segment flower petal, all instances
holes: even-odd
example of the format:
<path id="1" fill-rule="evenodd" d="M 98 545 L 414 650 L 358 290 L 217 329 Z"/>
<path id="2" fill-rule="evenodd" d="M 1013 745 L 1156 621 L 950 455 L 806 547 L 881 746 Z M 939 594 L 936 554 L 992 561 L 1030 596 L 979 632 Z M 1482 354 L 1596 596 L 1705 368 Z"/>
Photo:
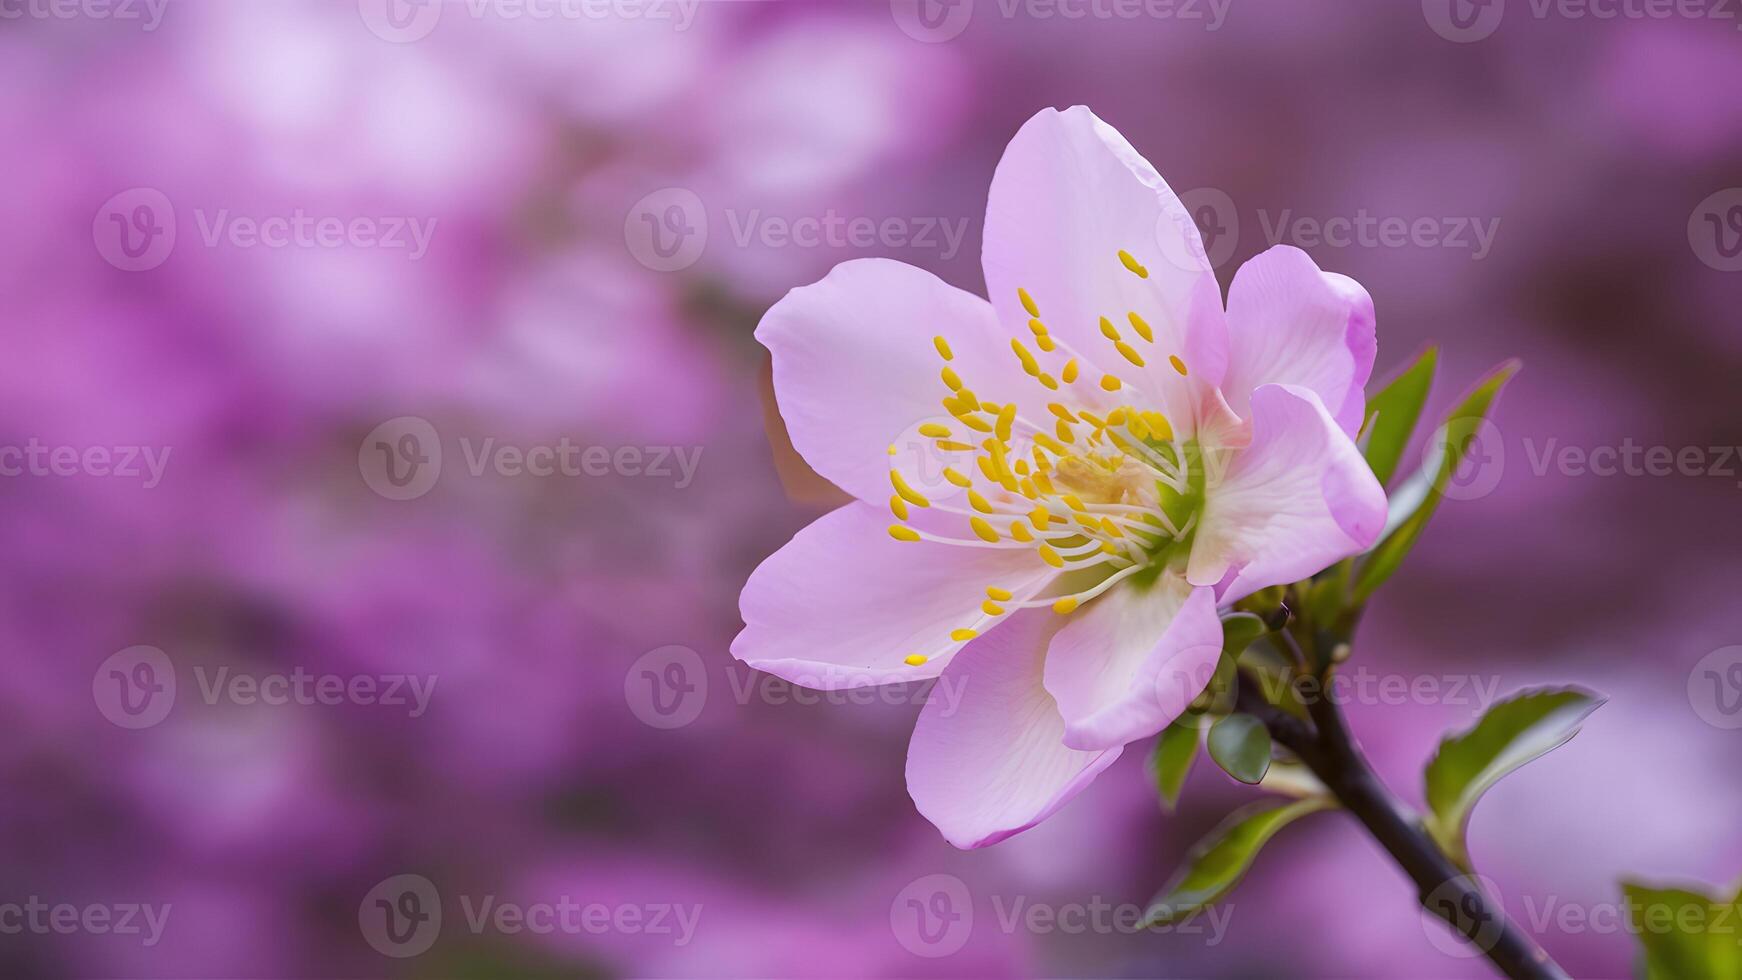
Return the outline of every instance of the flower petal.
<path id="1" fill-rule="evenodd" d="M 1370 376 L 1376 352 L 1375 317 L 1372 299 L 1361 285 L 1346 276 L 1321 271 L 1307 254 L 1294 246 L 1278 245 L 1252 258 L 1239 269 L 1230 287 L 1227 318 L 1230 341 L 1229 369 L 1223 388 L 1231 407 L 1242 416 L 1248 415 L 1250 394 L 1261 385 L 1273 383 L 1299 385 L 1314 390 L 1345 432 L 1354 436 L 1363 420 L 1364 388 Z"/>
<path id="2" fill-rule="evenodd" d="M 1227 354 L 1221 295 L 1195 225 L 1174 192 L 1122 135 L 1079 105 L 1061 112 L 1048 108 L 1031 118 L 1011 141 L 995 173 L 991 187 L 984 238 L 983 262 L 989 295 L 1007 329 L 1029 318 L 1018 299 L 1018 287 L 1030 293 L 1051 333 L 1094 362 L 1095 368 L 1142 385 L 1176 421 L 1190 412 L 1196 400 L 1169 361 L 1170 356 L 1181 356 L 1193 378 L 1213 386 L 1224 376 Z M 1144 369 L 1129 364 L 1100 331 L 1100 317 L 1106 317 L 1145 361 Z M 1143 342 L 1127 317 L 1134 311 L 1147 323 L 1155 342 Z M 1148 271 L 1141 279 L 1121 262 L 1122 249 Z M 1100 378 L 1090 377 L 1082 387 L 1092 389 Z"/>
<path id="3" fill-rule="evenodd" d="M 765 314 L 754 335 L 772 354 L 775 395 L 795 448 L 814 470 L 860 500 L 880 504 L 890 493 L 888 448 L 926 420 L 949 419 L 940 402 L 951 393 L 939 376 L 944 365 L 932 338 L 946 335 L 955 358 L 949 366 L 972 388 L 994 402 L 1034 400 L 1044 415 L 1043 389 L 1022 373 L 987 301 L 950 286 L 924 270 L 886 259 L 862 259 L 841 263 L 818 283 L 792 290 Z"/>
<path id="4" fill-rule="evenodd" d="M 1045 667 L 1045 687 L 1056 700 L 1065 722 L 1064 744 L 1072 748 L 1088 750 L 1110 748 L 1157 733 L 1178 717 L 1211 680 L 1222 648 L 1222 632 L 1213 588 L 1191 586 L 1182 576 L 1165 573 L 1148 588 L 1121 583 L 1074 614 L 1051 642 Z"/>
<path id="5" fill-rule="evenodd" d="M 1031 597 L 1055 575 L 1032 548 L 981 548 L 893 540 L 887 531 L 892 519 L 886 510 L 856 501 L 821 517 L 753 571 L 741 595 L 740 606 L 745 626 L 730 646 L 733 655 L 755 669 L 766 671 L 805 687 L 827 690 L 922 680 L 939 675 L 963 642 L 949 639 L 953 629 L 967 628 L 985 632 L 1002 623 L 982 611 L 988 585 L 1010 590 L 1017 602 Z M 920 666 L 907 666 L 903 658 L 917 652 L 930 658 Z"/>
<path id="6" fill-rule="evenodd" d="M 1234 454 L 1225 474 L 1212 474 L 1187 573 L 1194 585 L 1216 585 L 1236 571 L 1218 598 L 1224 605 L 1261 588 L 1298 581 L 1374 544 L 1386 520 L 1386 495 L 1353 442 L 1330 415 L 1315 392 L 1303 387 L 1272 384 L 1261 386 L 1251 394 L 1252 444 Z"/>
<path id="7" fill-rule="evenodd" d="M 910 745 L 906 768 L 908 789 L 919 811 L 938 828 L 951 844 L 966 849 L 990 845 L 1036 825 L 1072 798 L 1121 755 L 1121 747 L 1089 752 L 1067 748 L 1061 741 L 1065 724 L 1041 681 L 1047 643 L 1058 626 L 1058 618 L 1045 609 L 1019 613 L 997 631 L 969 645 L 938 681 L 920 714 Z"/>

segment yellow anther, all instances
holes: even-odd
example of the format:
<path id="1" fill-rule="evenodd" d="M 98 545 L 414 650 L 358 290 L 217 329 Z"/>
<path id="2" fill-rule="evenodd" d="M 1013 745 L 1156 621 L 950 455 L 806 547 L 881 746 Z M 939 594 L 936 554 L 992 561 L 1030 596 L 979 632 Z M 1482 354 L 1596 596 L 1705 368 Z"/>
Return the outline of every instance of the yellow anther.
<path id="1" fill-rule="evenodd" d="M 1018 459 L 1014 464 L 1013 470 L 1019 477 L 1023 476 L 1027 476 L 1031 473 L 1031 469 L 1030 465 L 1026 459 Z"/>
<path id="2" fill-rule="evenodd" d="M 947 481 L 959 487 L 966 488 L 971 486 L 971 478 L 950 467 L 945 467 L 943 471 L 943 475 Z"/>
<path id="3" fill-rule="evenodd" d="M 984 411 L 992 414 L 996 414 L 1002 409 L 998 403 L 982 401 L 979 407 Z"/>
<path id="4" fill-rule="evenodd" d="M 892 495 L 890 499 L 890 508 L 892 512 L 897 519 L 905 521 L 909 518 L 909 510 L 906 502 L 898 495 Z"/>
<path id="5" fill-rule="evenodd" d="M 890 444 L 887 451 L 888 455 L 892 456 L 897 455 L 898 450 L 896 444 Z"/>
<path id="6" fill-rule="evenodd" d="M 970 517 L 970 525 L 976 535 L 988 543 L 995 543 L 1000 540 L 1000 536 L 990 523 L 980 517 Z"/>
<path id="7" fill-rule="evenodd" d="M 971 507 L 979 512 L 988 514 L 994 513 L 994 509 L 990 503 L 977 490 L 969 489 L 967 496 Z"/>
<path id="8" fill-rule="evenodd" d="M 1017 291 L 1020 303 L 1031 317 L 1039 317 L 1038 307 L 1032 297 L 1025 289 L 1018 287 Z"/>
<path id="9" fill-rule="evenodd" d="M 989 599 L 982 603 L 981 609 L 989 616 L 999 616 L 1004 614 L 1005 609 Z"/>
<path id="10" fill-rule="evenodd" d="M 1026 543 L 1034 541 L 1034 537 L 1027 524 L 1020 522 L 1016 522 L 1011 525 L 1010 530 L 1010 534 L 1013 539 L 1019 542 Z"/>
<path id="11" fill-rule="evenodd" d="M 1056 391 L 1059 387 L 1058 381 L 1049 374 L 1042 372 L 1037 378 L 1042 385 L 1050 390 Z"/>
<path id="12" fill-rule="evenodd" d="M 966 451 L 972 451 L 974 447 L 969 444 L 960 442 L 944 440 L 940 440 L 937 444 L 937 448 L 947 451 L 959 452 Z"/>
<path id="13" fill-rule="evenodd" d="M 1044 433 L 1036 431 L 1033 436 L 1035 443 L 1060 456 L 1068 455 L 1068 451 L 1060 443 Z"/>
<path id="14" fill-rule="evenodd" d="M 1145 365 L 1145 361 L 1137 351 L 1127 343 L 1123 341 L 1116 341 L 1115 346 L 1119 353 L 1135 366 L 1142 367 Z"/>
<path id="15" fill-rule="evenodd" d="M 1049 476 L 1043 472 L 1038 472 L 1033 476 L 1033 481 L 1037 488 L 1043 493 L 1050 496 L 1056 494 L 1056 490 Z"/>
<path id="16" fill-rule="evenodd" d="M 917 654 L 911 654 L 904 658 L 904 663 L 910 666 L 918 667 L 927 663 L 929 658 L 924 655 Z"/>
<path id="17" fill-rule="evenodd" d="M 1019 479 L 1019 491 L 1025 497 L 1031 500 L 1038 499 L 1040 494 L 1033 480 L 1028 478 Z M 1019 463 L 1019 466 L 1026 468 L 1026 463 Z"/>
<path id="18" fill-rule="evenodd" d="M 1154 342 L 1153 331 L 1146 321 L 1135 312 L 1128 312 L 1128 319 L 1132 327 L 1145 342 Z"/>
<path id="19" fill-rule="evenodd" d="M 1055 350 L 1057 345 L 1050 335 L 1043 335 L 1036 338 L 1037 346 L 1044 352 L 1050 353 Z"/>
<path id="20" fill-rule="evenodd" d="M 1100 529 L 1096 518 L 1085 513 L 1077 513 L 1072 515 L 1079 525 L 1090 532 L 1094 532 Z"/>
<path id="21" fill-rule="evenodd" d="M 1035 445 L 1032 450 L 1038 472 L 1044 474 L 1052 468 L 1042 447 Z"/>
<path id="22" fill-rule="evenodd" d="M 1048 408 L 1052 413 L 1060 419 L 1066 422 L 1076 422 L 1077 418 L 1068 408 L 1061 404 L 1056 402 L 1048 404 Z"/>
<path id="23" fill-rule="evenodd" d="M 963 383 L 959 376 L 952 368 L 945 366 L 941 372 L 942 379 L 948 388 L 953 391 L 958 391 L 962 388 Z"/>
<path id="24" fill-rule="evenodd" d="M 1019 339 L 1012 338 L 1011 343 L 1012 348 L 1022 365 L 1025 372 L 1031 376 L 1039 374 L 1039 367 L 1033 355 Z"/>
<path id="25" fill-rule="evenodd" d="M 1079 411 L 1079 416 L 1097 429 L 1105 428 L 1106 421 L 1087 411 Z"/>
<path id="26" fill-rule="evenodd" d="M 952 641 L 963 642 L 971 640 L 975 638 L 979 635 L 976 630 L 967 628 L 959 628 L 951 632 L 950 637 Z"/>
<path id="27" fill-rule="evenodd" d="M 1079 600 L 1075 597 L 1067 597 L 1056 600 L 1053 604 L 1052 608 L 1054 612 L 1060 615 L 1067 615 L 1076 609 L 1079 604 Z"/>
<path id="28" fill-rule="evenodd" d="M 996 434 L 1001 441 L 1008 441 L 1011 437 L 1013 425 L 1016 416 L 1016 407 L 1014 403 L 1007 403 L 999 413 L 996 423 Z"/>
<path id="29" fill-rule="evenodd" d="M 898 496 L 907 502 L 923 508 L 931 506 L 929 500 L 910 487 L 898 470 L 891 470 L 890 475 L 892 484 Z"/>
<path id="30" fill-rule="evenodd" d="M 977 458 L 977 464 L 987 479 L 993 482 L 1000 482 L 1001 477 L 989 456 L 982 456 Z"/>
<path id="31" fill-rule="evenodd" d="M 1121 389 L 1123 385 L 1122 381 L 1114 375 L 1109 374 L 1103 376 L 1099 385 L 1105 390 L 1110 391 L 1117 391 Z"/>
<path id="32" fill-rule="evenodd" d="M 1103 553 L 1110 555 L 1115 555 L 1119 554 L 1119 549 L 1111 542 L 1103 542 L 1099 550 Z"/>
<path id="33" fill-rule="evenodd" d="M 953 353 L 947 341 L 942 335 L 934 337 L 933 342 L 935 347 L 942 358 L 946 361 L 953 360 Z"/>
<path id="34" fill-rule="evenodd" d="M 993 586 L 986 589 L 986 594 L 990 599 L 998 601 L 1008 601 L 1013 599 L 1014 595 L 1011 591 Z"/>
<path id="35" fill-rule="evenodd" d="M 918 427 L 919 434 L 931 438 L 947 438 L 952 434 L 947 427 L 937 423 L 925 423 Z"/>
<path id="36" fill-rule="evenodd" d="M 1037 507 L 1027 515 L 1030 521 L 1037 530 L 1046 530 L 1048 526 L 1050 517 L 1050 511 L 1043 505 Z"/>
<path id="37" fill-rule="evenodd" d="M 1067 494 L 1060 497 L 1072 511 L 1082 512 L 1086 511 L 1086 507 L 1079 497 L 1073 494 Z"/>
<path id="38" fill-rule="evenodd" d="M 1117 426 L 1125 424 L 1129 414 L 1126 406 L 1119 406 L 1109 413 L 1106 420 L 1106 424 L 1110 426 Z"/>
<path id="39" fill-rule="evenodd" d="M 1122 249 L 1118 251 L 1118 256 L 1121 262 L 1127 269 L 1140 278 L 1148 278 L 1148 271 L 1128 252 Z"/>
<path id="40" fill-rule="evenodd" d="M 1079 371 L 1078 364 L 1075 358 L 1071 358 L 1066 364 L 1061 373 L 1062 380 L 1066 383 L 1073 383 L 1078 376 Z"/>
<path id="41" fill-rule="evenodd" d="M 1028 326 L 1032 333 L 1037 337 L 1041 337 L 1047 334 L 1047 328 L 1043 322 L 1037 318 L 1031 318 L 1028 322 Z"/>
<path id="42" fill-rule="evenodd" d="M 1154 410 L 1147 410 L 1142 413 L 1143 420 L 1155 439 L 1162 441 L 1171 441 L 1174 435 L 1169 420 L 1161 413 Z"/>
<path id="43" fill-rule="evenodd" d="M 955 411 L 952 415 L 964 425 L 973 430 L 984 433 L 989 433 L 993 431 L 993 426 L 977 416 Z"/>
<path id="44" fill-rule="evenodd" d="M 958 405 L 963 406 L 965 410 L 970 411 L 976 410 L 981 406 L 973 391 L 964 387 L 956 392 L 955 398 Z"/>
<path id="45" fill-rule="evenodd" d="M 1045 544 L 1041 544 L 1037 550 L 1041 558 L 1050 565 L 1056 568 L 1062 568 L 1064 565 L 1064 561 L 1050 545 Z"/>
<path id="46" fill-rule="evenodd" d="M 911 528 L 901 525 L 891 525 L 888 530 L 891 536 L 898 541 L 915 542 L 921 540 L 919 533 Z"/>
<path id="47" fill-rule="evenodd" d="M 1100 520 L 1101 527 L 1107 533 L 1115 537 L 1125 537 L 1123 530 L 1109 517 L 1103 516 Z"/>
<path id="48" fill-rule="evenodd" d="M 1188 374 L 1187 366 L 1184 361 L 1176 355 L 1170 355 L 1169 359 L 1171 364 L 1180 375 L 1185 376 Z"/>
<path id="49" fill-rule="evenodd" d="M 1102 316 L 1099 321 L 1101 333 L 1110 340 L 1119 341 L 1120 335 L 1112 322 L 1107 317 Z"/>

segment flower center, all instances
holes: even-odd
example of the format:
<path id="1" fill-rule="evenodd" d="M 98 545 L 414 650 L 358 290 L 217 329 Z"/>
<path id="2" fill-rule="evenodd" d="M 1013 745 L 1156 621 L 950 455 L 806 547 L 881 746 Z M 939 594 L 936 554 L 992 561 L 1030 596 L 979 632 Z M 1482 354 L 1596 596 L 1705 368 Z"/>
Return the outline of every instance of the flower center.
<path id="1" fill-rule="evenodd" d="M 1081 372 L 1089 359 L 1049 333 L 1033 296 L 1018 289 L 1038 355 L 1018 337 L 1010 345 L 1024 372 L 1054 396 L 1039 419 L 1026 416 L 1015 402 L 983 401 L 953 369 L 954 352 L 943 335 L 933 340 L 944 363 L 940 376 L 947 393 L 942 403 L 954 423 L 927 423 L 918 430 L 947 462 L 941 474 L 954 488 L 948 500 L 933 501 L 910 486 L 900 469 L 891 468 L 893 538 L 981 548 L 1030 549 L 1060 573 L 1028 594 L 1019 596 L 1003 583 L 987 583 L 986 600 L 940 643 L 941 651 L 965 642 L 1014 609 L 1048 606 L 1062 616 L 1125 580 L 1154 573 L 1185 558 L 1201 509 L 1206 475 L 1194 440 L 1178 441 L 1171 420 L 1128 390 L 1120 377 L 1104 373 L 1091 385 Z M 1145 356 L 1109 318 L 1100 317 L 1100 331 L 1122 358 L 1141 369 Z M 960 537 L 910 525 L 916 507 L 951 516 L 941 524 L 960 527 Z M 1125 315 L 1134 341 L 1153 349 L 1156 337 L 1146 321 L 1135 311 Z M 1133 274 L 1147 279 L 1147 270 L 1123 250 L 1118 259 Z M 1188 368 L 1177 354 L 1167 354 L 1173 370 L 1185 376 Z M 918 667 L 931 657 L 915 652 L 905 662 Z M 1049 360 L 1064 360 L 1056 375 L 1047 370 Z"/>

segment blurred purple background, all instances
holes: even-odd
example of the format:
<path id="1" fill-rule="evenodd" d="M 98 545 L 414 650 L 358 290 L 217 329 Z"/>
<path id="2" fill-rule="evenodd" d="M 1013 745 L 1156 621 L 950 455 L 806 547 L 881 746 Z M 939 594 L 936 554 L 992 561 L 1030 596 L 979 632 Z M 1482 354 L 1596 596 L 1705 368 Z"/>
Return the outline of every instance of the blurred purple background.
<path id="1" fill-rule="evenodd" d="M 1238 263 L 1280 240 L 1365 283 L 1379 307 L 1382 375 L 1433 341 L 1444 350 L 1435 408 L 1504 357 L 1525 359 L 1473 468 L 1369 617 L 1350 671 L 1373 682 L 1348 710 L 1376 765 L 1412 803 L 1439 734 L 1471 722 L 1494 692 L 1576 681 L 1612 697 L 1576 741 L 1498 786 L 1475 813 L 1472 849 L 1514 915 L 1578 976 L 1624 976 L 1633 961 L 1616 878 L 1729 882 L 1742 870 L 1742 690 L 1701 685 L 1737 675 L 1742 418 L 1742 21 L 1721 5 L 1604 18 L 1571 3 L 1056 0 L 749 2 L 0 0 L 0 323 L 0 535 L 5 543 L 0 686 L 0 972 L 17 976 L 1488 976 L 1415 911 L 1411 887 L 1347 818 L 1322 816 L 1280 835 L 1214 922 L 1138 934 L 1093 909 L 1146 902 L 1190 844 L 1251 792 L 1200 765 L 1177 816 L 1160 812 L 1137 748 L 1052 821 L 987 851 L 956 853 L 911 808 L 901 772 L 917 692 L 843 705 L 750 673 L 726 654 L 744 576 L 831 501 L 767 432 L 756 318 L 785 291 L 856 255 L 891 255 L 976 292 L 985 189 L 1005 142 L 1037 108 L 1084 103 L 1123 131 L 1196 210 L 1225 285 Z M 904 902 L 953 890 L 960 920 L 933 933 Z M 1638 464 L 1606 476 L 1562 454 L 1630 445 Z M 412 892 L 397 935 L 374 899 Z M 1036 905 L 1063 918 L 1051 928 L 1017 914 Z M 1385 695 L 1420 677 L 1434 692 Z"/>

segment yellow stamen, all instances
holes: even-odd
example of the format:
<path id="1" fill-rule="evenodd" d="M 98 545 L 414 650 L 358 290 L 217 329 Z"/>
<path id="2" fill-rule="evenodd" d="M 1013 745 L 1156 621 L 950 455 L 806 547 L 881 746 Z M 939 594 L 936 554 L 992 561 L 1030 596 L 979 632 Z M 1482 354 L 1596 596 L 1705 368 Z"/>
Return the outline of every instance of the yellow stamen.
<path id="1" fill-rule="evenodd" d="M 1170 423 L 1163 413 L 1152 410 L 1145 410 L 1142 416 L 1147 426 L 1158 441 L 1172 441 L 1174 434 Z"/>
<path id="2" fill-rule="evenodd" d="M 982 433 L 989 433 L 993 431 L 993 426 L 979 417 L 960 412 L 952 412 L 954 417 L 969 428 Z"/>
<path id="3" fill-rule="evenodd" d="M 1026 543 L 1034 541 L 1034 537 L 1027 524 L 1016 522 L 1011 525 L 1010 530 L 1010 534 L 1013 539 L 1019 542 Z"/>
<path id="4" fill-rule="evenodd" d="M 1042 559 L 1050 565 L 1056 568 L 1062 568 L 1064 565 L 1064 561 L 1050 545 L 1042 544 L 1037 550 Z"/>
<path id="5" fill-rule="evenodd" d="M 1060 419 L 1066 422 L 1076 422 L 1077 418 L 1068 408 L 1061 404 L 1055 402 L 1048 405 L 1049 410 Z"/>
<path id="6" fill-rule="evenodd" d="M 994 512 L 992 505 L 976 490 L 970 489 L 967 494 L 969 502 L 972 508 L 983 513 L 989 514 Z"/>
<path id="7" fill-rule="evenodd" d="M 941 372 L 942 381 L 953 391 L 958 391 L 962 388 L 963 383 L 959 376 L 952 368 L 945 366 Z"/>
<path id="8" fill-rule="evenodd" d="M 896 518 L 904 521 L 909 518 L 909 511 L 906 502 L 898 495 L 892 495 L 890 499 L 890 508 Z"/>
<path id="9" fill-rule="evenodd" d="M 1038 377 L 1039 382 L 1045 387 L 1050 390 L 1058 390 L 1059 385 L 1058 381 L 1049 374 L 1045 373 L 1041 373 Z"/>
<path id="10" fill-rule="evenodd" d="M 1012 429 L 1016 414 L 1016 407 L 1014 403 L 1007 403 L 1000 412 L 996 424 L 996 434 L 1001 441 L 1008 441 L 1011 437 Z"/>
<path id="11" fill-rule="evenodd" d="M 1054 427 L 1060 441 L 1064 443 L 1073 443 L 1075 439 L 1074 432 L 1067 423 L 1060 419 Z"/>
<path id="12" fill-rule="evenodd" d="M 1036 507 L 1028 516 L 1030 521 L 1037 530 L 1046 530 L 1049 522 L 1050 513 L 1044 505 Z"/>
<path id="13" fill-rule="evenodd" d="M 1109 413 L 1106 420 L 1106 424 L 1112 426 L 1117 426 L 1125 424 L 1128 414 L 1126 406 L 1119 406 Z"/>
<path id="14" fill-rule="evenodd" d="M 1123 341 L 1116 341 L 1115 346 L 1119 353 L 1136 366 L 1143 367 L 1145 362 L 1139 353 L 1127 343 Z"/>
<path id="15" fill-rule="evenodd" d="M 990 616 L 995 616 L 1004 615 L 1005 609 L 990 600 L 983 602 L 981 607 L 983 612 Z"/>
<path id="16" fill-rule="evenodd" d="M 1120 390 L 1123 384 L 1118 377 L 1109 374 L 1102 377 L 1100 385 L 1103 389 L 1111 392 Z"/>
<path id="17" fill-rule="evenodd" d="M 1186 376 L 1188 373 L 1186 364 L 1176 355 L 1170 355 L 1169 359 L 1171 364 L 1180 375 Z"/>
<path id="18" fill-rule="evenodd" d="M 1107 317 L 1102 316 L 1099 321 L 1101 333 L 1110 340 L 1118 341 L 1120 336 L 1116 328 Z"/>
<path id="19" fill-rule="evenodd" d="M 1075 597 L 1066 597 L 1058 600 L 1053 603 L 1052 608 L 1054 612 L 1060 615 L 1066 615 L 1073 611 L 1079 606 L 1079 600 Z"/>
<path id="20" fill-rule="evenodd" d="M 1042 335 L 1036 338 L 1037 346 L 1044 352 L 1051 352 L 1055 350 L 1057 345 L 1050 335 Z"/>
<path id="21" fill-rule="evenodd" d="M 1038 337 L 1045 336 L 1048 332 L 1044 323 L 1037 318 L 1033 318 L 1028 321 L 1028 326 L 1032 333 Z"/>
<path id="22" fill-rule="evenodd" d="M 888 530 L 891 536 L 898 541 L 915 542 L 921 540 L 919 533 L 911 528 L 900 525 L 891 525 Z"/>
<path id="23" fill-rule="evenodd" d="M 1128 312 L 1128 319 L 1134 330 L 1147 342 L 1154 342 L 1153 331 L 1146 321 L 1135 312 Z"/>
<path id="24" fill-rule="evenodd" d="M 1032 297 L 1025 289 L 1018 287 L 1017 291 L 1020 303 L 1031 317 L 1039 317 L 1038 307 Z"/>
<path id="25" fill-rule="evenodd" d="M 967 628 L 959 628 L 951 632 L 950 637 L 953 641 L 962 642 L 968 641 L 974 639 L 979 635 L 976 630 Z"/>
<path id="26" fill-rule="evenodd" d="M 986 592 L 989 598 L 998 601 L 1008 601 L 1013 599 L 1013 593 L 1005 589 L 993 586 L 986 589 Z"/>
<path id="27" fill-rule="evenodd" d="M 1118 257 L 1127 269 L 1140 278 L 1148 278 L 1148 271 L 1128 252 L 1122 249 L 1118 253 Z"/>
<path id="28" fill-rule="evenodd" d="M 1054 495 L 1056 491 L 1050 479 L 1046 473 L 1042 472 L 1038 472 L 1033 476 L 1033 481 L 1039 490 L 1046 495 Z"/>
<path id="29" fill-rule="evenodd" d="M 946 361 L 953 360 L 953 354 L 947 341 L 942 335 L 934 337 L 933 343 L 941 357 Z"/>
<path id="30" fill-rule="evenodd" d="M 960 442 L 940 440 L 937 444 L 937 448 L 947 451 L 959 452 L 966 451 L 970 451 L 974 448 L 972 445 Z"/>
<path id="31" fill-rule="evenodd" d="M 1019 360 L 1025 372 L 1031 376 L 1039 374 L 1039 367 L 1033 355 L 1019 339 L 1012 338 L 1011 345 Z"/>
<path id="32" fill-rule="evenodd" d="M 931 438 L 948 438 L 951 434 L 949 428 L 937 423 L 925 423 L 918 427 L 919 434 Z"/>
<path id="33" fill-rule="evenodd" d="M 929 500 L 910 487 L 898 470 L 890 470 L 892 484 L 897 494 L 904 500 L 922 508 L 931 506 Z"/>
<path id="34" fill-rule="evenodd" d="M 977 536 L 989 543 L 995 543 L 1001 540 L 996 530 L 984 519 L 977 516 L 970 518 L 970 525 Z"/>
<path id="35" fill-rule="evenodd" d="M 950 467 L 944 467 L 943 474 L 947 481 L 959 487 L 966 488 L 971 486 L 971 478 Z"/>
<path id="36" fill-rule="evenodd" d="M 1077 378 L 1079 371 L 1078 364 L 1075 358 L 1071 358 L 1066 364 L 1061 373 L 1062 380 L 1066 383 L 1073 383 Z"/>
<path id="37" fill-rule="evenodd" d="M 1103 516 L 1100 520 L 1101 528 L 1112 536 L 1121 538 L 1125 536 L 1123 530 L 1114 522 L 1108 517 Z"/>
<path id="38" fill-rule="evenodd" d="M 911 654 L 904 658 L 904 663 L 910 666 L 918 667 L 923 665 L 927 662 L 929 658 L 923 655 L 917 654 Z"/>
<path id="39" fill-rule="evenodd" d="M 1072 511 L 1082 512 L 1086 512 L 1086 507 L 1080 498 L 1073 494 L 1067 494 L 1060 497 Z"/>

